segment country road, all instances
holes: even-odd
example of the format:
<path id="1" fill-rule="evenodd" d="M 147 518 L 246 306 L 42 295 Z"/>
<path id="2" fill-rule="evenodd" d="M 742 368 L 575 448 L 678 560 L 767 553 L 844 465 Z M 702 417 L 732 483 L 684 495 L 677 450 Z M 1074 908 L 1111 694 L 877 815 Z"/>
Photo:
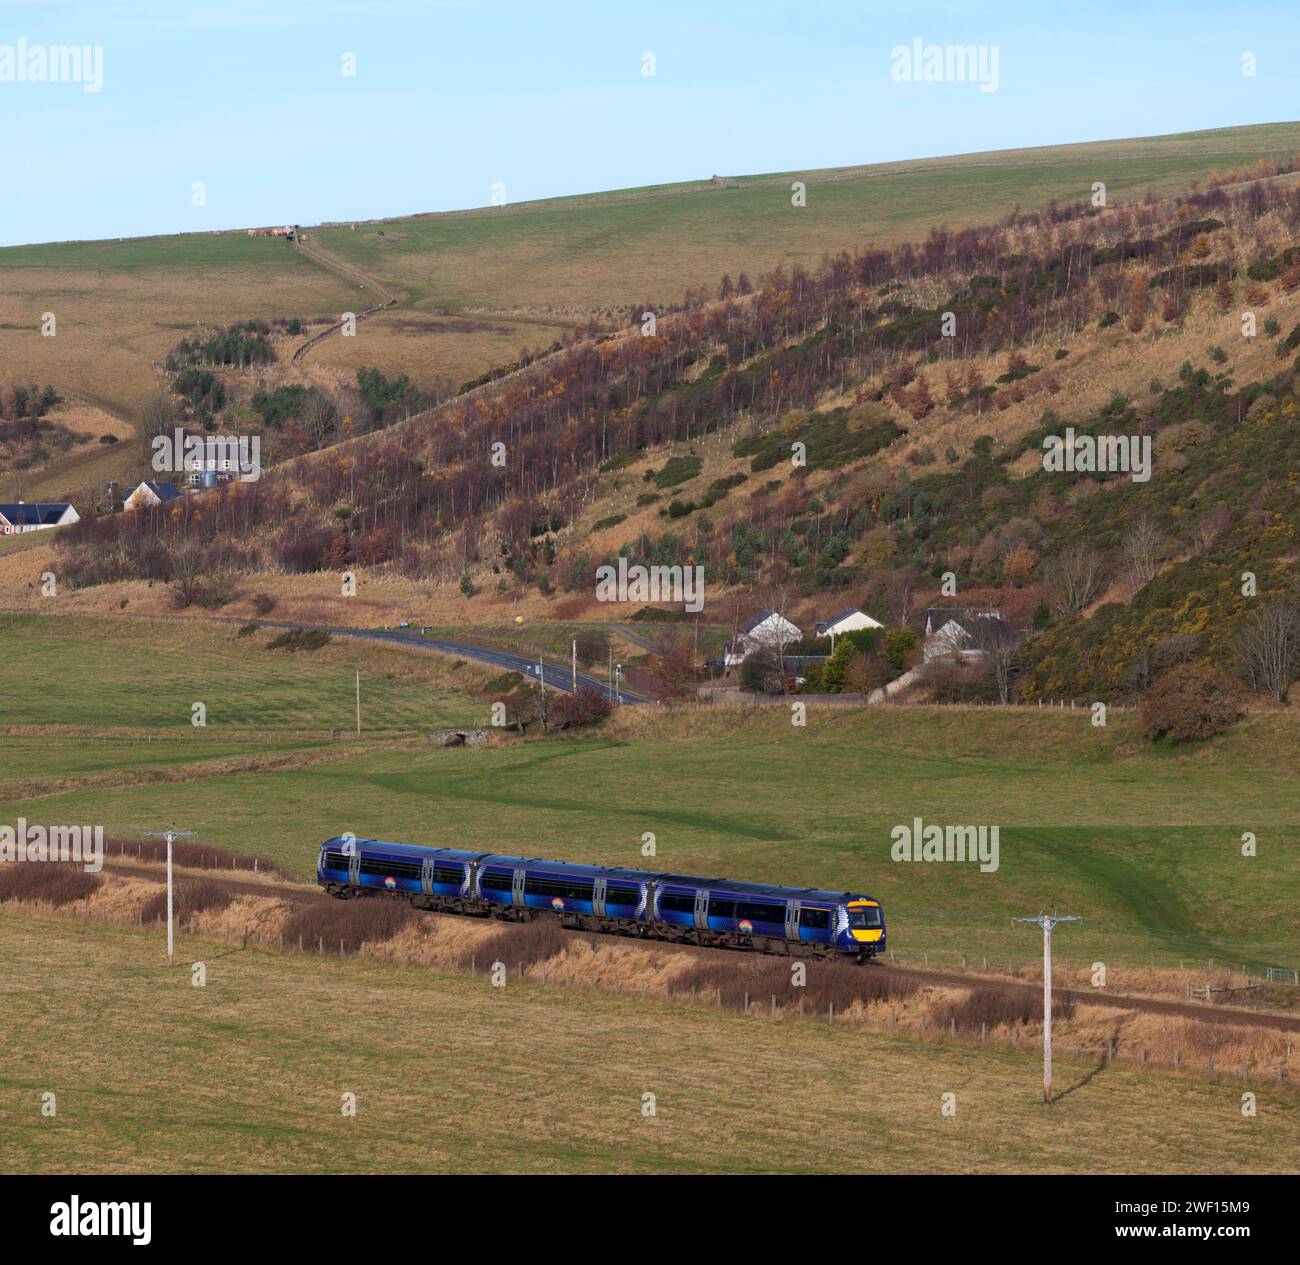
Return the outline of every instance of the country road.
<path id="1" fill-rule="evenodd" d="M 259 620 L 243 620 L 215 617 L 213 622 L 240 624 L 253 623 L 261 627 L 283 630 L 302 628 L 306 631 L 322 631 L 338 637 L 382 641 L 470 659 L 498 668 L 517 671 L 536 679 L 539 673 L 539 662 L 531 657 L 476 645 L 430 638 L 419 633 L 400 630 L 370 630 L 341 627 L 315 626 Z M 647 696 L 622 689 L 613 694 L 608 682 L 580 670 L 577 674 L 577 687 L 595 690 L 622 704 L 639 704 L 654 701 Z M 574 693 L 569 665 L 543 661 L 541 668 L 544 684 L 565 693 Z"/>

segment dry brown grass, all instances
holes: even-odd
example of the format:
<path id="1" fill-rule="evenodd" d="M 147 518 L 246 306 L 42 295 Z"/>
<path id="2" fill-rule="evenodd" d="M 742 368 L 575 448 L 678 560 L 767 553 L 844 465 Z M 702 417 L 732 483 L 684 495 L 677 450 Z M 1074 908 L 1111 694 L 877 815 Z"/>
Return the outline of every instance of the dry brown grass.
<path id="1" fill-rule="evenodd" d="M 345 901 L 326 899 L 305 883 L 300 897 L 287 897 L 266 874 L 267 896 L 230 892 L 212 872 L 191 871 L 178 879 L 176 909 L 180 929 L 232 942 L 485 974 L 501 964 L 504 980 L 528 979 L 560 987 L 675 998 L 691 1004 L 780 1020 L 831 1021 L 922 1038 L 1034 1051 L 1042 1041 L 1039 988 L 973 980 L 968 986 L 937 985 L 899 973 L 816 959 L 798 963 L 804 982 L 797 983 L 794 960 L 564 931 L 558 920 L 545 917 L 519 924 L 424 913 L 397 899 L 379 897 Z M 1300 1043 L 1294 1034 L 1265 1027 L 1247 1027 L 1058 999 L 1054 1009 L 1054 1039 L 1060 1056 L 1105 1064 L 1120 1063 L 1257 1082 L 1300 1080 Z M 90 892 L 64 898 L 67 913 L 110 922 L 147 925 L 162 920 L 165 903 L 161 869 L 156 883 L 109 873 Z M 16 898 L 32 909 L 48 909 L 54 903 L 38 893 Z"/>

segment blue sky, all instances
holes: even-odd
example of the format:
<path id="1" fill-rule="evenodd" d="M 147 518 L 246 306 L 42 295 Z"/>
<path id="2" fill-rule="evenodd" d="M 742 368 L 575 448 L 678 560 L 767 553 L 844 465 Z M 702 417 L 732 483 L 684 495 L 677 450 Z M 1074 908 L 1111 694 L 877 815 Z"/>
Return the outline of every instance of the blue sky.
<path id="1" fill-rule="evenodd" d="M 729 174 L 793 170 L 1022 146 L 1145 135 L 1300 117 L 1300 19 L 1293 3 L 1054 3 L 792 3 L 758 0 L 549 0 L 0 0 L 0 244 L 379 216 L 486 205 L 498 181 L 511 201 Z M 1000 83 L 993 93 L 969 83 L 901 83 L 891 76 L 891 49 L 919 38 L 928 43 L 997 46 Z M 3 56 L 23 38 L 30 45 L 102 46 L 103 90 L 89 94 L 78 84 L 3 81 Z M 1247 51 L 1259 59 L 1254 78 L 1240 72 Z M 191 205 L 195 181 L 206 185 L 206 206 Z M 354 78 L 340 73 L 347 53 L 357 58 Z M 654 76 L 642 74 L 646 52 L 654 53 Z"/>

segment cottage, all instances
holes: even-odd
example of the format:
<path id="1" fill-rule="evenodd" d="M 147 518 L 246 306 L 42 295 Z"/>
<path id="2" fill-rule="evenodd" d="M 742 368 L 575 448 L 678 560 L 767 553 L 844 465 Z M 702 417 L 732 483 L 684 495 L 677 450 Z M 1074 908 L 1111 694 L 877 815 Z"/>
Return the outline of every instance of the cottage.
<path id="1" fill-rule="evenodd" d="M 0 535 L 13 535 L 71 524 L 79 521 L 79 516 L 70 503 L 64 502 L 42 503 L 27 503 L 20 501 L 12 504 L 0 504 Z"/>
<path id="2" fill-rule="evenodd" d="M 1019 640 L 1023 634 L 1001 618 L 999 611 L 975 611 L 956 608 L 930 608 L 927 612 L 923 653 L 925 661 L 943 657 L 978 657 L 984 655 L 990 647 L 1007 644 Z"/>
<path id="3" fill-rule="evenodd" d="M 737 629 L 736 640 L 724 646 L 724 662 L 727 667 L 735 666 L 755 652 L 766 649 L 782 652 L 787 645 L 799 640 L 802 636 L 801 630 L 785 617 L 771 610 L 760 610 Z"/>
<path id="4" fill-rule="evenodd" d="M 858 608 L 848 608 L 827 620 L 818 622 L 814 627 L 817 637 L 830 637 L 833 645 L 835 637 L 851 631 L 881 629 L 883 625 Z"/>
<path id="5" fill-rule="evenodd" d="M 182 495 L 172 482 L 165 481 L 143 481 L 124 499 L 123 510 L 135 510 L 141 508 L 153 508 L 178 498 Z"/>

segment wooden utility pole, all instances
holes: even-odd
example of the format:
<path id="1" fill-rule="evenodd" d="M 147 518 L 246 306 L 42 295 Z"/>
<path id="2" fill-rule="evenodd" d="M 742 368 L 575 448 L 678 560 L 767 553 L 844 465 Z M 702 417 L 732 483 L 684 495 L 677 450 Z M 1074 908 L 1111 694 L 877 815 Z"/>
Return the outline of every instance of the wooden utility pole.
<path id="1" fill-rule="evenodd" d="M 575 693 L 577 689 L 577 668 L 576 637 L 572 642 L 571 679 L 571 687 Z"/>
<path id="2" fill-rule="evenodd" d="M 361 701 L 359 669 L 356 670 L 356 732 L 359 737 L 361 734 Z"/>
<path id="3" fill-rule="evenodd" d="M 1043 992 L 1044 998 L 1043 1042 L 1044 1064 L 1044 1103 L 1052 1103 L 1052 1029 L 1052 987 L 1051 944 L 1052 930 L 1057 923 L 1080 921 L 1080 916 L 1058 915 L 1054 912 L 1049 915 L 1040 915 L 1036 917 L 1014 917 L 1012 921 L 1036 923 L 1042 927 L 1044 936 Z"/>
<path id="4" fill-rule="evenodd" d="M 166 839 L 167 850 L 166 855 L 167 877 L 167 957 L 169 966 L 174 965 L 173 938 L 173 860 L 172 845 L 176 838 L 193 836 L 193 831 L 177 831 L 173 828 L 162 832 L 147 831 L 142 833 L 147 837 L 162 837 Z"/>
<path id="5" fill-rule="evenodd" d="M 539 691 L 539 706 L 541 723 L 543 732 L 546 733 L 546 705 L 544 679 L 544 660 L 539 652 L 538 669 Z"/>

